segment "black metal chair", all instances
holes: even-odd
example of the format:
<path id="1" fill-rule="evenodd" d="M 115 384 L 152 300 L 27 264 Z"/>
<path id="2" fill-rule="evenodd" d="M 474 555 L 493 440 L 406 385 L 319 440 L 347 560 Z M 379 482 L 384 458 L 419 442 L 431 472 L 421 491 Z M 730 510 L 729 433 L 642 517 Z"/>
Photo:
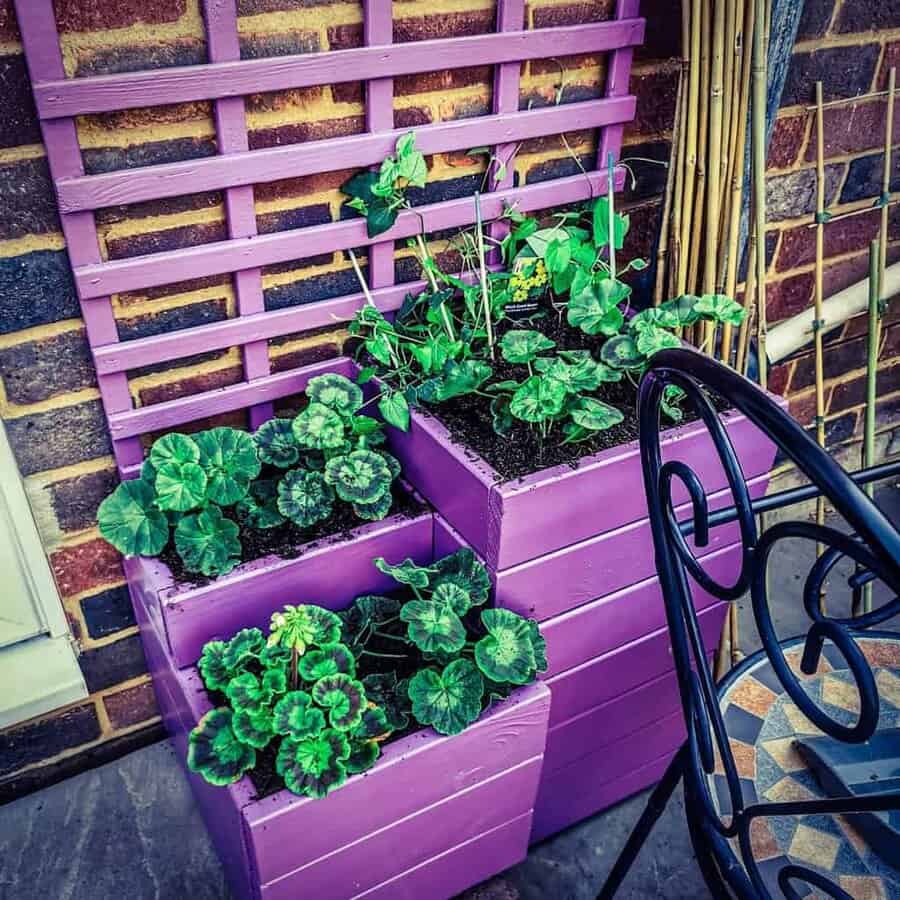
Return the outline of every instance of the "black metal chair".
<path id="1" fill-rule="evenodd" d="M 756 386 L 706 356 L 682 349 L 657 353 L 641 385 L 639 406 L 642 463 L 655 550 L 688 737 L 655 790 L 599 896 L 613 896 L 679 782 L 683 780 L 688 827 L 702 874 L 714 897 L 762 898 L 815 896 L 839 898 L 900 898 L 900 635 L 874 629 L 900 611 L 900 534 L 857 484 L 900 473 L 900 466 L 883 466 L 851 477 Z M 660 460 L 659 405 L 668 384 L 682 388 L 708 428 L 729 482 L 734 507 L 710 514 L 702 485 L 694 472 L 682 462 Z M 718 394 L 762 429 L 807 476 L 811 484 L 752 502 L 733 446 L 702 386 Z M 763 647 L 714 684 L 691 595 L 690 579 L 723 601 L 734 602 L 748 591 Z M 805 636 L 779 643 L 767 597 L 767 566 L 774 546 L 789 538 L 807 539 L 825 548 L 803 581 L 802 602 L 811 624 Z M 893 599 L 858 617 L 835 618 L 820 612 L 820 589 L 842 559 L 855 563 L 849 583 L 856 595 L 875 578 L 886 584 Z M 733 585 L 718 584 L 706 574 L 684 538 L 690 533 L 702 548 L 712 526 L 737 520 L 743 547 L 741 571 Z M 779 522 L 759 533 L 755 515 L 819 495 L 824 494 L 853 530 L 853 535 L 806 521 Z M 693 522 L 678 524 L 673 510 L 672 492 L 676 480 L 686 487 L 693 507 Z"/>

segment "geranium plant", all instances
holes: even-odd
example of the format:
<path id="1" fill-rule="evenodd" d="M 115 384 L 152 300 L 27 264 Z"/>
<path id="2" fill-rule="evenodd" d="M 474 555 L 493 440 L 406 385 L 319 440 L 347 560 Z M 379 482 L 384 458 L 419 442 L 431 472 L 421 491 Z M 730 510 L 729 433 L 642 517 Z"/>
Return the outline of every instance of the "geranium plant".
<path id="1" fill-rule="evenodd" d="M 294 419 L 273 418 L 265 423 L 252 435 L 234 428 L 218 427 L 189 436 L 173 432 L 155 441 L 137 479 L 121 483 L 99 508 L 100 534 L 125 555 L 157 556 L 172 543 L 186 570 L 209 577 L 227 573 L 241 561 L 241 531 L 250 528 L 263 531 L 290 523 L 304 530 L 328 519 L 340 503 L 349 504 L 359 520 L 382 520 L 389 512 L 393 501 L 392 484 L 401 472 L 398 461 L 380 447 L 384 441 L 381 421 L 359 413 L 364 401 L 361 388 L 340 374 L 325 374 L 311 378 L 306 389 L 307 405 Z"/>
<path id="2" fill-rule="evenodd" d="M 475 721 L 491 702 L 530 682 L 547 667 L 544 641 L 536 623 L 506 609 L 484 608 L 490 592 L 487 572 L 469 549 L 463 549 L 424 568 L 408 560 L 394 565 L 379 557 L 374 564 L 398 584 L 389 596 L 359 596 L 347 610 L 337 614 L 314 605 L 287 606 L 272 616 L 268 638 L 258 629 L 243 629 L 229 641 L 210 641 L 197 664 L 205 686 L 217 704 L 190 733 L 188 766 L 212 784 L 231 784 L 258 766 L 261 754 L 269 754 L 286 787 L 294 793 L 320 798 L 375 763 L 385 740 L 418 726 L 430 726 L 442 734 L 456 734 Z"/>

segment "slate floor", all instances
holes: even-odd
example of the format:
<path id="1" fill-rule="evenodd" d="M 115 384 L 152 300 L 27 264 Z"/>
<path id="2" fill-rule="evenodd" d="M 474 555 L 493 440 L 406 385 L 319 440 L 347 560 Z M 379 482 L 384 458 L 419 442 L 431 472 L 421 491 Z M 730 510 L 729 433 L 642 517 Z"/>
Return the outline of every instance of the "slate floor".
<path id="1" fill-rule="evenodd" d="M 222 900 L 229 897 L 220 866 L 192 801 L 178 762 L 168 742 L 162 742 L 0 808 L 0 900 L 167 900 Z M 646 795 L 639 795 L 578 825 L 532 849 L 525 862 L 465 894 L 465 900 L 587 900 L 594 897 L 644 805 Z M 680 797 L 674 797 L 618 896 L 625 900 L 641 898 L 704 898 L 709 896 L 692 857 Z M 772 596 L 778 599 L 777 625 L 783 637 L 800 632 L 805 619 L 797 607 L 799 549 L 785 547 L 772 562 Z M 742 647 L 749 653 L 757 643 L 748 603 L 741 603 Z M 878 501 L 895 521 L 900 521 L 900 490 L 892 488 L 879 492 Z"/>

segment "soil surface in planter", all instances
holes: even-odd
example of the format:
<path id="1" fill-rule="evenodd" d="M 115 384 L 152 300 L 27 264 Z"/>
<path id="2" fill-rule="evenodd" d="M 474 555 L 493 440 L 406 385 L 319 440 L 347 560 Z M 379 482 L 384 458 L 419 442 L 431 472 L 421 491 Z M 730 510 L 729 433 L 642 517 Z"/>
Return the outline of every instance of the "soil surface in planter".
<path id="1" fill-rule="evenodd" d="M 604 384 L 590 395 L 618 409 L 624 416 L 623 421 L 580 442 L 563 445 L 561 425 L 556 425 L 548 437 L 543 440 L 537 428 L 516 418 L 509 433 L 501 438 L 492 428 L 491 397 L 470 394 L 435 405 L 425 405 L 421 409 L 436 417 L 449 431 L 455 443 L 477 454 L 494 468 L 504 481 L 511 481 L 545 469 L 561 465 L 577 467 L 583 458 L 638 439 L 637 385 L 624 374 L 621 381 Z M 561 350 L 590 350 L 597 361 L 605 338 L 590 335 L 570 326 L 554 311 L 541 318 L 515 322 L 504 320 L 497 327 L 498 341 L 508 329 L 536 329 L 556 343 L 556 347 L 541 354 L 548 357 Z M 498 351 L 496 360 L 490 363 L 494 370 L 491 381 L 511 380 L 522 381 L 528 374 L 524 365 L 507 363 Z M 682 422 L 663 422 L 663 429 L 697 420 L 698 414 L 688 405 L 684 405 Z M 718 398 L 712 400 L 720 412 L 728 406 Z M 351 344 L 346 351 L 352 355 L 355 348 Z"/>
<path id="2" fill-rule="evenodd" d="M 240 524 L 241 564 L 272 555 L 286 559 L 296 558 L 304 553 L 319 546 L 322 541 L 333 542 L 350 539 L 352 530 L 368 524 L 376 524 L 359 518 L 348 503 L 336 499 L 332 514 L 326 519 L 307 528 L 301 528 L 291 522 L 269 529 L 260 529 L 249 527 L 238 518 L 232 508 L 223 511 L 225 516 Z M 216 580 L 187 570 L 171 541 L 158 558 L 171 569 L 176 582 L 200 585 Z M 423 512 L 423 506 L 396 484 L 391 487 L 394 500 L 387 517 L 400 515 L 405 518 L 412 518 Z"/>
<path id="3" fill-rule="evenodd" d="M 407 625 L 396 617 L 378 627 L 386 636 L 375 634 L 365 642 L 365 651 L 357 660 L 356 678 L 360 680 L 369 675 L 395 673 L 399 682 L 410 678 L 419 670 L 435 663 L 425 658 L 415 645 L 397 641 L 396 636 L 406 635 Z M 266 748 L 256 751 L 256 766 L 247 773 L 256 790 L 256 800 L 262 799 L 285 789 L 284 779 L 276 772 L 276 759 L 281 739 L 275 738 Z M 485 604 L 472 608 L 463 618 L 470 641 L 487 634 L 480 620 L 480 612 L 488 606 Z M 515 684 L 493 684 L 483 713 L 493 704 L 506 698 L 517 688 Z M 407 727 L 391 733 L 382 747 L 425 728 L 410 715 Z M 225 693 L 207 690 L 209 701 L 214 707 L 229 706 Z M 399 589 L 385 595 L 399 600 L 401 604 L 417 598 L 409 589 Z M 261 666 L 254 670 L 251 666 L 247 668 L 259 676 L 262 670 Z"/>

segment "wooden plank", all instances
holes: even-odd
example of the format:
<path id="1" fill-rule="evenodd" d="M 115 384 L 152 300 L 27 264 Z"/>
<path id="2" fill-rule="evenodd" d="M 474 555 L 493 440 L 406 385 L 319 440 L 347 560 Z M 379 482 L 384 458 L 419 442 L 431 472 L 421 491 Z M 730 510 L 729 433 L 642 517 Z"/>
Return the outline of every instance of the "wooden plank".
<path id="1" fill-rule="evenodd" d="M 473 839 L 466 841 L 414 868 L 370 890 L 358 895 L 354 900 L 413 900 L 454 896 L 523 860 L 526 856 L 532 817 L 530 812 Z"/>
<path id="2" fill-rule="evenodd" d="M 273 233 L 252 238 L 234 239 L 104 263 L 79 266 L 74 271 L 76 287 L 82 300 L 125 291 L 133 291 L 180 281 L 306 258 L 347 248 L 368 246 L 377 241 L 368 237 L 364 218 L 357 218 L 293 231 Z M 482 212 L 486 221 L 502 216 L 505 203 L 515 201 L 520 210 L 527 211 L 584 199 L 606 189 L 606 173 L 589 173 L 494 193 L 482 199 Z M 413 236 L 423 230 L 427 233 L 471 224 L 475 219 L 474 202 L 470 196 L 402 211 L 393 227 L 377 240 L 396 240 Z M 621 181 L 625 179 L 623 171 L 616 176 Z"/>
<path id="3" fill-rule="evenodd" d="M 241 409 L 254 404 L 265 403 L 301 392 L 312 376 L 333 371 L 340 372 L 349 365 L 349 361 L 339 362 L 336 369 L 336 360 L 328 360 L 300 369 L 295 369 L 259 378 L 253 383 L 245 382 L 223 388 L 197 394 L 123 413 L 109 416 L 109 428 L 114 440 L 177 427 L 195 420 Z"/>
<path id="4" fill-rule="evenodd" d="M 651 634 L 579 665 L 547 680 L 553 696 L 550 723 L 551 728 L 670 670 L 673 664 L 667 627 Z M 716 647 L 727 605 L 720 603 L 703 610 L 698 616 L 701 630 L 708 649 Z"/>
<path id="5" fill-rule="evenodd" d="M 263 886 L 260 894 L 268 900 L 295 900 L 299 894 L 322 900 L 341 900 L 365 892 L 402 873 L 426 862 L 447 848 L 448 841 L 469 841 L 531 811 L 535 800 L 542 767 L 542 756 L 538 755 L 430 806 L 421 808 L 413 814 L 341 847 L 334 848 L 326 855 Z M 302 838 L 302 833 L 294 831 L 291 836 Z M 288 833 L 282 833 L 281 840 L 289 839 Z"/>
<path id="6" fill-rule="evenodd" d="M 31 82 L 65 77 L 52 0 L 16 0 L 16 11 Z M 74 118 L 64 118 L 50 122 L 40 122 L 51 176 L 55 181 L 82 176 L 84 171 Z M 60 219 L 70 261 L 73 267 L 100 264 L 101 256 L 95 220 L 91 213 L 61 213 Z M 91 348 L 117 342 L 119 338 L 110 297 L 101 293 L 90 303 L 81 303 L 81 312 Z M 98 375 L 98 385 L 104 410 L 107 415 L 131 409 L 132 403 L 126 376 L 122 373 Z M 113 441 L 113 454 L 120 469 L 140 460 L 142 453 L 139 441 L 132 439 L 123 441 Z"/>
<path id="7" fill-rule="evenodd" d="M 63 73 L 42 72 L 33 89 L 39 114 L 44 119 L 235 96 L 311 86 L 409 75 L 424 72 L 465 67 L 474 64 L 487 65 L 611 50 L 624 45 L 638 46 L 643 40 L 645 20 L 633 19 L 512 33 L 489 34 L 397 44 L 390 47 L 364 47 L 291 56 L 209 64 L 66 80 Z M 17 0 L 20 7 L 30 5 L 34 0 Z"/>
<path id="8" fill-rule="evenodd" d="M 518 691 L 459 735 L 444 738 L 427 729 L 385 746 L 381 760 L 363 778 L 353 778 L 322 801 L 302 798 L 285 791 L 250 805 L 243 811 L 252 842 L 253 863 L 263 885 L 327 855 L 332 851 L 383 828 L 543 753 L 550 696 L 543 684 L 533 684 Z M 302 835 L 302 842 L 284 839 L 290 835 Z M 522 808 L 529 808 L 533 797 Z"/>
<path id="9" fill-rule="evenodd" d="M 202 0 L 202 9 L 205 25 L 208 55 L 211 63 L 240 60 L 240 50 L 238 38 L 236 0 Z M 239 97 L 220 98 L 214 102 L 214 114 L 220 158 L 227 165 L 238 166 L 226 157 L 249 151 L 244 99 Z M 257 235 L 257 223 L 252 185 L 230 187 L 225 190 L 224 201 L 229 238 L 248 238 Z M 235 272 L 232 279 L 238 313 L 242 316 L 264 311 L 261 269 L 253 268 Z M 249 381 L 271 373 L 267 341 L 254 341 L 241 347 L 245 377 Z M 249 424 L 253 430 L 274 414 L 271 402 L 249 408 Z"/>
<path id="10" fill-rule="evenodd" d="M 221 156 L 147 166 L 140 168 L 62 179 L 57 184 L 60 209 L 72 212 L 268 182 L 293 177 L 299 172 L 306 174 L 374 165 L 393 152 L 397 139 L 410 129 L 394 129 L 392 111 L 390 123 L 372 133 L 353 135 L 231 154 L 228 159 Z M 635 98 L 625 97 L 612 100 L 596 100 L 562 106 L 458 120 L 415 128 L 417 146 L 426 155 L 470 148 L 479 141 L 492 140 L 518 141 L 566 130 L 576 130 L 600 126 L 633 115 Z M 501 187 L 511 187 L 508 179 Z M 380 79 L 372 84 L 390 80 Z"/>

